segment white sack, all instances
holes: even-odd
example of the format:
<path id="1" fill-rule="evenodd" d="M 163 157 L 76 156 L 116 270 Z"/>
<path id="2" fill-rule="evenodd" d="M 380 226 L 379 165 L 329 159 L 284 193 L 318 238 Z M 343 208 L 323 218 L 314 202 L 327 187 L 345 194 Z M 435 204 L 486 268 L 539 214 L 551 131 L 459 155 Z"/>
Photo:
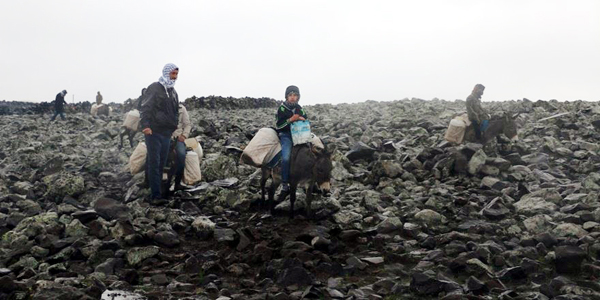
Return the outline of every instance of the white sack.
<path id="1" fill-rule="evenodd" d="M 197 153 L 193 151 L 189 151 L 186 153 L 185 166 L 183 180 L 185 184 L 190 185 L 194 185 L 199 182 L 200 182 L 201 178 L 200 162 L 199 157 Z"/>
<path id="2" fill-rule="evenodd" d="M 457 117 L 451 120 L 448 128 L 446 132 L 444 137 L 447 141 L 452 143 L 461 144 L 463 141 L 464 136 L 466 129 L 467 126 L 465 122 L 462 118 Z"/>
<path id="3" fill-rule="evenodd" d="M 137 131 L 140 121 L 140 114 L 138 110 L 134 109 L 126 113 L 124 122 L 122 126 L 130 130 Z"/>
<path id="4" fill-rule="evenodd" d="M 246 164 L 259 167 L 270 162 L 281 150 L 280 142 L 276 131 L 271 128 L 261 128 L 244 149 L 239 162 Z"/>
<path id="5" fill-rule="evenodd" d="M 201 145 L 197 139 L 195 138 L 189 138 L 184 141 L 186 145 L 186 148 L 192 148 L 192 149 L 198 156 L 199 164 L 201 164 L 203 156 L 203 149 Z"/>
<path id="6" fill-rule="evenodd" d="M 144 170 L 146 159 L 147 150 L 146 146 L 144 142 L 140 142 L 136 147 L 133 152 L 129 159 L 129 161 L 130 173 L 133 175 L 138 173 Z"/>
<path id="7" fill-rule="evenodd" d="M 92 104 L 91 108 L 90 113 L 92 116 L 97 116 L 97 112 L 99 107 L 100 106 L 96 104 Z"/>

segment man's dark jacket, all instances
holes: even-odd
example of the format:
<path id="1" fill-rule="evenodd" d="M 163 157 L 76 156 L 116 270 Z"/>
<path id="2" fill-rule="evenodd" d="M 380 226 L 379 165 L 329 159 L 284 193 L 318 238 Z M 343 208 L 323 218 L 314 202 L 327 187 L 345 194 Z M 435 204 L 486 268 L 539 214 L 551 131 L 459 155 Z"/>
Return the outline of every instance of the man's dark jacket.
<path id="1" fill-rule="evenodd" d="M 64 97 L 62 94 L 62 92 L 59 92 L 56 96 L 55 101 L 54 103 L 56 112 L 64 112 L 64 104 L 67 104 L 64 99 Z"/>
<path id="2" fill-rule="evenodd" d="M 141 117 L 141 123 L 142 129 L 149 128 L 155 133 L 158 133 L 170 137 L 173 132 L 177 129 L 178 121 L 178 95 L 174 88 L 170 88 L 166 89 L 160 82 L 153 82 L 147 89 L 145 93 L 140 99 L 141 103 L 140 111 Z"/>

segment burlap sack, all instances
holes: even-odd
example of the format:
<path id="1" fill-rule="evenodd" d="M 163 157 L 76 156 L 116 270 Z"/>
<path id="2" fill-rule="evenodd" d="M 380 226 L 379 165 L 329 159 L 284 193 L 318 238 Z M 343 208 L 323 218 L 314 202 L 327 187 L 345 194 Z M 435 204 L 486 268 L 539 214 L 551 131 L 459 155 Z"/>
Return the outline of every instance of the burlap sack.
<path id="1" fill-rule="evenodd" d="M 281 150 L 280 142 L 276 131 L 271 128 L 261 128 L 255 135 L 243 151 L 240 158 L 240 162 L 246 164 L 259 167 L 270 162 Z"/>
<path id="2" fill-rule="evenodd" d="M 199 158 L 197 153 L 193 151 L 189 151 L 186 153 L 185 166 L 183 180 L 185 184 L 190 185 L 194 185 L 201 181 L 201 174 L 200 163 Z"/>
<path id="3" fill-rule="evenodd" d="M 465 122 L 462 118 L 457 117 L 451 120 L 448 128 L 446 132 L 444 137 L 446 141 L 457 144 L 461 144 L 463 141 L 464 136 L 466 129 L 467 126 Z"/>
<path id="4" fill-rule="evenodd" d="M 122 126 L 130 130 L 137 131 L 140 121 L 140 114 L 138 110 L 134 109 L 126 113 L 124 122 Z"/>
<path id="5" fill-rule="evenodd" d="M 202 162 L 203 154 L 203 149 L 201 145 L 197 139 L 195 138 L 189 138 L 184 141 L 186 145 L 186 148 L 192 148 L 192 149 L 198 156 L 199 164 L 203 163 Z"/>
<path id="6" fill-rule="evenodd" d="M 97 104 L 92 104 L 90 111 L 90 114 L 93 116 L 97 116 L 97 113 L 99 105 Z"/>
<path id="7" fill-rule="evenodd" d="M 146 159 L 147 150 L 146 146 L 144 142 L 140 142 L 136 147 L 133 152 L 129 159 L 129 163 L 130 173 L 133 175 L 138 173 L 144 170 Z"/>

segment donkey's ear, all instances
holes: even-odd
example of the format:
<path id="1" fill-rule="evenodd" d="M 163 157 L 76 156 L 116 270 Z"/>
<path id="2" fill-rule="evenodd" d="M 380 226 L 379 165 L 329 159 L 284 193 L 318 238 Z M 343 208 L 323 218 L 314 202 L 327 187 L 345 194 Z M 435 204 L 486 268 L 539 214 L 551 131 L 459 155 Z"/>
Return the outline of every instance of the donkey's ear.
<path id="1" fill-rule="evenodd" d="M 313 144 L 310 145 L 310 150 L 315 154 L 320 155 L 320 154 L 325 152 L 325 150 Z"/>
<path id="2" fill-rule="evenodd" d="M 330 155 L 333 155 L 337 149 L 337 146 L 335 144 L 331 143 L 329 143 L 328 145 L 327 143 L 325 150 L 326 148 L 326 153 Z"/>

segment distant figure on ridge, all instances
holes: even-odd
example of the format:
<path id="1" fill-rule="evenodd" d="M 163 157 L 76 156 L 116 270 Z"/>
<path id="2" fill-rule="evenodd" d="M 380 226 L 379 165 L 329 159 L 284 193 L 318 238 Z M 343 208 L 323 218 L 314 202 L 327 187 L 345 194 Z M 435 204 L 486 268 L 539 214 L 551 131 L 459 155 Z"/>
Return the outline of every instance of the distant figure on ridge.
<path id="1" fill-rule="evenodd" d="M 163 169 L 166 163 L 172 135 L 177 128 L 178 124 L 179 104 L 178 95 L 174 88 L 178 75 L 179 70 L 177 66 L 169 63 L 163 67 L 162 74 L 158 81 L 149 85 L 145 93 L 140 101 L 141 126 L 145 139 L 147 150 L 147 159 L 146 164 L 148 175 L 148 179 L 151 191 L 151 197 L 150 201 L 154 204 L 159 204 L 164 203 L 161 191 Z"/>
<path id="2" fill-rule="evenodd" d="M 101 91 L 98 91 L 96 97 L 96 104 L 98 105 L 102 104 L 103 98 L 100 92 Z"/>
<path id="3" fill-rule="evenodd" d="M 298 103 L 300 96 L 299 89 L 297 86 L 291 85 L 286 88 L 285 95 L 285 102 L 281 104 L 277 111 L 276 118 L 276 130 L 277 130 L 281 145 L 282 181 L 282 192 L 289 192 L 290 188 L 289 184 L 290 168 L 290 162 L 293 143 L 290 128 L 290 124 L 299 120 L 307 120 L 307 115 Z"/>
<path id="4" fill-rule="evenodd" d="M 62 120 L 66 120 L 64 113 L 64 105 L 67 104 L 65 100 L 64 101 L 64 97 L 67 93 L 66 89 L 56 95 L 56 96 L 54 104 L 55 108 L 55 113 L 51 119 L 51 122 L 54 121 L 57 115 L 60 115 Z"/>
<path id="5" fill-rule="evenodd" d="M 488 113 L 482 108 L 481 103 L 481 97 L 483 94 L 485 87 L 481 84 L 476 84 L 471 94 L 467 97 L 466 102 L 468 116 L 469 120 L 473 123 L 473 125 L 477 139 L 480 140 L 482 136 L 482 131 L 485 131 L 489 121 L 490 117 Z"/>

